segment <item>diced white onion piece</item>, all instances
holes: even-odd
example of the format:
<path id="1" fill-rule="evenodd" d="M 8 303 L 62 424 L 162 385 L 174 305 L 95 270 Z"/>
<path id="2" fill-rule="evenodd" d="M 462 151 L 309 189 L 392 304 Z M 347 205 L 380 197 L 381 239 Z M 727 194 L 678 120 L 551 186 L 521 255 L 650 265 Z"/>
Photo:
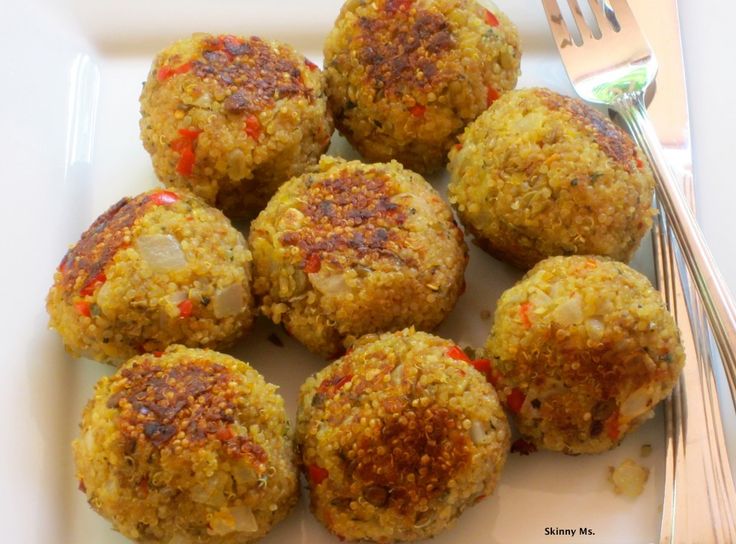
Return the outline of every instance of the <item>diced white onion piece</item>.
<path id="1" fill-rule="evenodd" d="M 524 199 L 525 203 L 525 207 L 529 209 L 531 213 L 536 215 L 548 207 L 551 203 L 551 192 L 549 188 L 545 187 L 541 189 L 529 192 L 526 194 Z"/>
<path id="2" fill-rule="evenodd" d="M 182 302 L 187 298 L 187 294 L 186 291 L 184 291 L 180 290 L 173 293 L 168 297 L 169 301 L 174 305 L 177 305 Z"/>
<path id="3" fill-rule="evenodd" d="M 558 306 L 554 311 L 552 315 L 554 321 L 564 327 L 570 326 L 581 323 L 583 319 L 582 301 L 580 296 L 576 294 Z"/>
<path id="4" fill-rule="evenodd" d="M 587 333 L 591 339 L 597 340 L 602 338 L 605 331 L 605 326 L 603 322 L 599 319 L 595 318 L 591 318 L 586 320 L 585 324 Z"/>
<path id="5" fill-rule="evenodd" d="M 233 467 L 231 474 L 235 479 L 237 484 L 241 485 L 245 485 L 254 484 L 258 478 L 256 472 L 247 464 L 238 464 Z"/>
<path id="6" fill-rule="evenodd" d="M 477 445 L 482 444 L 485 440 L 487 435 L 483 428 L 482 424 L 478 421 L 472 421 L 470 432 L 473 443 Z"/>
<path id="7" fill-rule="evenodd" d="M 225 515 L 219 512 L 209 520 L 209 529 L 208 533 L 212 535 L 217 535 L 219 536 L 231 533 L 235 531 L 235 522 L 231 515 L 225 514 Z"/>
<path id="8" fill-rule="evenodd" d="M 228 176 L 232 179 L 240 179 L 248 175 L 250 172 L 247 165 L 245 153 L 239 148 L 234 148 L 227 154 L 227 170 Z"/>
<path id="9" fill-rule="evenodd" d="M 119 487 L 117 483 L 118 480 L 114 478 L 108 478 L 103 486 L 102 495 L 113 497 L 118 495 L 120 491 Z"/>
<path id="10" fill-rule="evenodd" d="M 112 307 L 116 301 L 115 297 L 114 280 L 108 280 L 100 286 L 97 292 L 96 301 L 97 304 L 100 308 L 102 313 L 104 314 L 106 309 Z"/>
<path id="11" fill-rule="evenodd" d="M 640 388 L 633 392 L 620 406 L 620 414 L 627 419 L 633 419 L 649 410 L 651 406 L 652 399 L 646 388 Z"/>
<path id="12" fill-rule="evenodd" d="M 244 506 L 238 506 L 229 509 L 235 521 L 235 531 L 249 533 L 258 531 L 258 524 L 250 507 Z"/>
<path id="13" fill-rule="evenodd" d="M 230 477 L 221 472 L 215 472 L 212 476 L 192 487 L 190 491 L 190 496 L 193 501 L 203 504 L 219 507 L 226 503 L 225 492 L 225 487 Z"/>
<path id="14" fill-rule="evenodd" d="M 299 210 L 295 208 L 289 208 L 282 213 L 278 224 L 279 230 L 298 230 L 301 228 L 304 218 L 304 214 Z"/>
<path id="15" fill-rule="evenodd" d="M 521 133 L 530 133 L 537 130 L 543 123 L 545 118 L 541 112 L 532 112 L 522 116 L 514 123 L 516 129 Z"/>
<path id="16" fill-rule="evenodd" d="M 553 282 L 550 286 L 550 293 L 549 293 L 552 298 L 558 298 L 563 295 L 562 294 L 562 282 Z"/>
<path id="17" fill-rule="evenodd" d="M 216 318 L 221 318 L 236 315 L 242 312 L 244 305 L 244 290 L 241 284 L 236 283 L 218 291 L 214 298 L 214 313 Z"/>
<path id="18" fill-rule="evenodd" d="M 294 282 L 293 293 L 298 296 L 302 295 L 309 285 L 307 277 L 305 273 L 300 270 L 295 270 L 292 276 Z"/>
<path id="19" fill-rule="evenodd" d="M 317 272 L 308 274 L 309 281 L 319 292 L 326 296 L 338 296 L 349 293 L 349 289 L 342 274 L 334 274 Z"/>
<path id="20" fill-rule="evenodd" d="M 88 452 L 93 452 L 95 448 L 95 437 L 91 431 L 85 431 L 84 436 L 83 443 L 86 448 Z"/>
<path id="21" fill-rule="evenodd" d="M 171 235 L 156 234 L 154 235 L 144 235 L 139 237 L 136 241 L 136 248 L 141 257 L 151 268 L 154 272 L 168 272 L 180 269 L 186 266 L 186 259 L 182 249 L 177 239 Z"/>
<path id="22" fill-rule="evenodd" d="M 529 297 L 529 301 L 533 308 L 544 308 L 548 306 L 552 301 L 551 297 L 550 297 L 544 292 L 539 290 L 535 290 Z"/>
<path id="23" fill-rule="evenodd" d="M 656 371 L 657 367 L 656 363 L 654 361 L 649 354 L 645 353 L 642 356 L 642 361 L 646 368 L 648 372 L 652 373 Z"/>
<path id="24" fill-rule="evenodd" d="M 625 338 L 618 341 L 612 346 L 611 350 L 614 352 L 622 352 L 631 351 L 637 348 L 633 339 L 629 338 Z"/>
<path id="25" fill-rule="evenodd" d="M 403 364 L 399 364 L 391 371 L 391 380 L 394 385 L 400 385 L 402 380 L 403 374 Z"/>

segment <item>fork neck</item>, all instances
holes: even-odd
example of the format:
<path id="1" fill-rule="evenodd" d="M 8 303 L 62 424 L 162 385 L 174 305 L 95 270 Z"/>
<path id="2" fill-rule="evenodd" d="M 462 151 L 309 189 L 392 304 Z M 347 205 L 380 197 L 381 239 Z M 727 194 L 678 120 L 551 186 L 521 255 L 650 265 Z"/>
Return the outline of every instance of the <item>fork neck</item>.
<path id="1" fill-rule="evenodd" d="M 632 131 L 634 137 L 640 145 L 639 137 L 645 136 L 639 132 L 644 129 L 643 125 L 650 125 L 646 128 L 652 128 L 647 118 L 645 99 L 645 94 L 643 90 L 637 90 L 635 91 L 623 92 L 616 97 L 610 105 L 621 116 Z M 632 123 L 638 123 L 638 127 L 632 126 Z"/>
<path id="2" fill-rule="evenodd" d="M 735 406 L 736 404 L 736 304 L 716 266 L 693 214 L 665 158 L 655 130 L 647 116 L 643 92 L 630 92 L 621 94 L 611 105 L 623 118 L 636 142 L 640 145 L 651 166 L 656 182 L 657 195 L 675 236 L 693 282 L 705 307 L 714 336 L 724 363 L 725 373 Z"/>

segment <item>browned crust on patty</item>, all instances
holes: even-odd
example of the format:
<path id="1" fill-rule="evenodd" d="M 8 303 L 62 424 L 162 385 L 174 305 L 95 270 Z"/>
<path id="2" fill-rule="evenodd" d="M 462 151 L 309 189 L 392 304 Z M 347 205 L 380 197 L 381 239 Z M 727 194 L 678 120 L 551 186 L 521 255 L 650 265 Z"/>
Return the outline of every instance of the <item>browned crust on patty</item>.
<path id="1" fill-rule="evenodd" d="M 438 496 L 446 491 L 449 480 L 469 462 L 468 441 L 458 424 L 459 416 L 446 409 L 430 406 L 426 408 L 413 408 L 408 398 L 385 400 L 384 409 L 391 412 L 382 425 L 379 433 L 362 435 L 347 455 L 352 461 L 356 475 L 365 483 L 363 493 L 367 500 L 377 506 L 386 506 L 404 513 L 412 511 L 417 504 Z M 383 495 L 382 490 L 387 494 L 383 504 L 376 504 Z"/>
<path id="2" fill-rule="evenodd" d="M 305 202 L 299 209 L 309 220 L 309 225 L 297 230 L 284 233 L 280 238 L 281 244 L 298 246 L 304 257 L 303 267 L 311 257 L 321 259 L 334 252 L 353 253 L 359 258 L 395 257 L 395 252 L 390 249 L 399 242 L 397 230 L 406 220 L 406 213 L 403 207 L 390 200 L 396 191 L 388 175 L 382 172 L 343 169 L 330 177 L 308 186 Z"/>
<path id="3" fill-rule="evenodd" d="M 99 277 L 120 249 L 126 245 L 125 237 L 138 218 L 142 217 L 148 209 L 151 201 L 149 194 L 143 194 L 133 198 L 124 197 L 97 218 L 83 234 L 79 242 L 67 252 L 58 268 L 62 276 L 60 284 L 66 296 L 71 296 L 76 285 L 82 291 Z"/>
<path id="4" fill-rule="evenodd" d="M 543 89 L 536 89 L 536 94 L 549 109 L 555 111 L 563 110 L 568 112 L 573 120 L 584 131 L 592 135 L 595 141 L 604 153 L 615 162 L 623 167 L 627 172 L 631 172 L 635 162 L 636 148 L 632 140 L 626 133 L 598 111 L 580 100 L 568 97 Z"/>
<path id="5" fill-rule="evenodd" d="M 444 76 L 437 68 L 437 61 L 444 53 L 455 46 L 455 40 L 450 27 L 444 16 L 436 12 L 416 7 L 409 1 L 386 0 L 377 18 L 360 17 L 359 22 L 360 32 L 359 36 L 360 44 L 358 51 L 359 59 L 366 68 L 370 80 L 386 93 L 401 98 L 403 88 L 416 88 L 428 91 L 436 90 L 437 82 Z"/>
<path id="6" fill-rule="evenodd" d="M 384 396 L 381 401 L 382 420 L 378 426 L 364 426 L 360 435 L 340 440 L 340 457 L 346 465 L 346 473 L 353 475 L 362 483 L 362 496 L 374 506 L 394 509 L 403 514 L 414 512 L 417 506 L 441 495 L 446 491 L 449 481 L 470 462 L 470 445 L 467 431 L 461 428 L 462 415 L 434 404 L 429 393 L 416 384 L 413 394 L 398 392 Z M 365 395 L 386 388 L 384 378 L 396 367 L 391 364 L 383 365 L 378 372 L 369 379 L 359 371 L 354 371 L 348 354 L 332 375 L 324 379 L 316 391 L 312 401 L 313 408 L 323 412 L 323 417 L 332 425 L 341 426 L 345 414 Z M 348 390 L 344 386 L 348 382 L 352 385 Z"/>
<path id="7" fill-rule="evenodd" d="M 148 443 L 157 449 L 166 448 L 173 440 L 177 444 L 195 448 L 214 438 L 221 441 L 225 452 L 230 456 L 236 458 L 247 456 L 259 463 L 264 463 L 268 460 L 265 450 L 244 436 L 238 436 L 229 426 L 235 422 L 234 416 L 241 393 L 236 389 L 242 382 L 242 378 L 222 365 L 211 363 L 203 359 L 195 359 L 170 366 L 162 365 L 155 355 L 147 355 L 134 365 L 121 369 L 118 380 L 121 385 L 113 388 L 117 391 L 108 399 L 107 406 L 118 410 L 118 423 L 121 433 L 126 438 L 126 449 L 135 449 L 139 443 Z"/>
<path id="8" fill-rule="evenodd" d="M 189 62 L 193 74 L 204 80 L 213 80 L 230 93 L 223 103 L 225 111 L 231 113 L 256 113 L 269 107 L 282 98 L 304 96 L 311 102 L 314 98 L 313 90 L 306 85 L 302 72 L 306 65 L 297 65 L 292 58 L 293 54 L 281 46 L 277 52 L 266 42 L 256 36 L 246 39 L 231 35 L 207 36 L 202 40 L 200 57 L 189 59 L 184 59 L 177 56 L 169 58 L 165 66 L 171 67 L 175 70 Z"/>

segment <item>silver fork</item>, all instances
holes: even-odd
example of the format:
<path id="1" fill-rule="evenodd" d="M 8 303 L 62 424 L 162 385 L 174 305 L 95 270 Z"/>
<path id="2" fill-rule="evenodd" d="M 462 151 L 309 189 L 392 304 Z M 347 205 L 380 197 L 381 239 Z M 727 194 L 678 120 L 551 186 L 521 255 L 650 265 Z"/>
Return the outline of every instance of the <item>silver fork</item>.
<path id="1" fill-rule="evenodd" d="M 576 45 L 555 0 L 542 0 L 553 36 L 570 79 L 578 94 L 589 102 L 605 105 L 618 112 L 649 160 L 656 178 L 659 206 L 666 212 L 659 219 L 654 239 L 658 277 L 668 306 L 676 315 L 688 353 L 688 363 L 684 377 L 668 405 L 666 482 L 660 542 L 721 542 L 731 544 L 736 542 L 736 493 L 731 471 L 723 444 L 723 434 L 708 346 L 708 331 L 702 327 L 701 306 L 697 297 L 691 295 L 685 312 L 683 298 L 691 289 L 686 274 L 680 274 L 675 263 L 676 248 L 671 246 L 669 233 L 673 232 L 706 311 L 723 363 L 732 401 L 736 406 L 736 308 L 728 290 L 718 272 L 688 204 L 665 161 L 657 136 L 647 117 L 644 94 L 657 73 L 657 62 L 630 9 L 625 0 L 587 0 L 600 32 L 594 32 L 587 23 L 577 0 L 567 0 L 583 43 Z M 673 280 L 678 277 L 686 279 L 681 283 Z"/>
<path id="2" fill-rule="evenodd" d="M 542 0 L 555 41 L 570 79 L 577 93 L 585 100 L 612 108 L 623 118 L 634 138 L 646 154 L 653 169 L 656 181 L 657 196 L 668 218 L 704 306 L 723 360 L 732 399 L 736 405 L 736 306 L 730 293 L 717 268 L 689 206 L 668 167 L 655 132 L 647 117 L 644 94 L 657 73 L 657 62 L 628 5 L 625 0 L 611 0 L 602 4 L 597 0 L 588 0 L 602 35 L 598 39 L 585 20 L 577 0 L 567 0 L 582 38 L 582 45 L 575 45 L 556 0 Z"/>

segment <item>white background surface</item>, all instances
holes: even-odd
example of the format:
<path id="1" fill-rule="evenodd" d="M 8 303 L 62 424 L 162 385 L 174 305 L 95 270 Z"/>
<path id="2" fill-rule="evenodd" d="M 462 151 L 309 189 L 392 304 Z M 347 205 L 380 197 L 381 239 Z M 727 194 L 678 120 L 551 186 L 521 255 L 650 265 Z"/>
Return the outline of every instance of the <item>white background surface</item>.
<path id="1" fill-rule="evenodd" d="M 736 3 L 726 0 L 680 0 L 680 13 L 690 110 L 690 116 L 694 156 L 694 170 L 699 221 L 724 276 L 732 291 L 736 291 L 736 209 L 733 204 L 736 199 L 736 176 L 731 169 L 736 157 L 736 137 L 733 132 L 736 125 L 736 110 L 733 100 L 733 93 L 736 88 L 736 46 L 733 23 L 736 18 Z"/>
<path id="2" fill-rule="evenodd" d="M 90 221 L 89 210 L 112 202 L 107 195 L 118 194 L 102 179 L 92 178 L 85 171 L 75 172 L 75 186 L 66 186 L 65 169 L 69 67 L 77 52 L 90 46 L 79 37 L 100 28 L 109 29 L 116 21 L 99 22 L 112 2 L 98 1 L 82 22 L 85 32 L 78 32 L 75 20 L 66 19 L 69 10 L 60 9 L 60 3 L 32 1 L 11 3 L 3 0 L 0 9 L 0 104 L 3 196 L 0 200 L 2 287 L 0 362 L 0 520 L 4 543 L 67 543 L 58 538 L 73 512 L 68 493 L 68 476 L 58 469 L 69 465 L 69 451 L 49 446 L 60 443 L 78 414 L 55 412 L 74 385 L 64 365 L 49 364 L 45 354 L 58 350 L 58 338 L 37 332 L 47 321 L 37 286 L 47 284 L 67 242 L 69 230 L 80 232 Z M 732 249 L 736 232 L 736 177 L 732 172 L 736 149 L 733 128 L 736 124 L 732 95 L 736 80 L 732 22 L 736 17 L 736 4 L 725 0 L 680 0 L 695 155 L 695 174 L 700 222 L 731 289 L 736 291 L 736 253 Z M 320 2 L 265 2 L 249 0 L 255 13 L 275 7 L 302 22 L 305 28 L 317 23 L 312 15 Z M 140 21 L 141 34 L 140 47 L 145 49 L 146 28 L 158 28 L 176 35 L 176 15 L 166 18 Z M 117 157 L 129 150 L 112 145 L 94 150 L 103 157 Z M 115 33 L 99 33 L 94 41 L 113 50 Z M 125 25 L 125 11 L 118 2 L 117 24 Z M 278 36 L 275 31 L 269 34 L 300 46 L 299 37 Z M 250 28 L 262 28 L 263 16 L 254 15 Z M 185 0 L 178 4 L 182 11 L 202 4 Z M 531 10 L 539 7 L 535 0 L 524 0 Z M 227 14 L 222 15 L 223 24 L 228 22 Z"/>

